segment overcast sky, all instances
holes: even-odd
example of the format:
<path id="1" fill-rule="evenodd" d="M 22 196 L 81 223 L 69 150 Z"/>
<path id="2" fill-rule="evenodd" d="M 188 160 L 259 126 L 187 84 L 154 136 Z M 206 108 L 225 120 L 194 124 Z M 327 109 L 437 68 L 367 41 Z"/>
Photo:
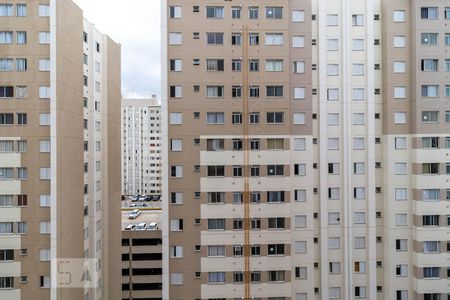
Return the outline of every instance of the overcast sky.
<path id="1" fill-rule="evenodd" d="M 122 52 L 122 92 L 125 97 L 149 97 L 153 94 L 160 95 L 160 0 L 134 0 L 130 1 L 108 0 L 74 0 L 84 12 L 84 16 L 91 22 L 103 33 L 108 35 L 115 41 L 121 44 Z"/>

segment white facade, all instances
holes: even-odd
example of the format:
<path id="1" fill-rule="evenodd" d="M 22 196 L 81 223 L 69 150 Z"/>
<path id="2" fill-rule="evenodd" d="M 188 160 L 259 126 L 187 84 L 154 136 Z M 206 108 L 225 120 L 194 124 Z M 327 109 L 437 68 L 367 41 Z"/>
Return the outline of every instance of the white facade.
<path id="1" fill-rule="evenodd" d="M 159 99 L 154 97 L 150 99 L 123 99 L 122 104 L 122 190 L 123 195 L 148 194 L 161 194 L 161 143 L 160 112 L 161 108 Z"/>

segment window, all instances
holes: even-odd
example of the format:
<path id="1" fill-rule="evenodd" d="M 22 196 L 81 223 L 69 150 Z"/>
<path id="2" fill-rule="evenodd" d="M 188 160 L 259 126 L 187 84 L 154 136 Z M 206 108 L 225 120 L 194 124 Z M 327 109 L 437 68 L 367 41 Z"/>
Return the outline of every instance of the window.
<path id="1" fill-rule="evenodd" d="M 216 6 L 207 6 L 206 9 L 206 17 L 212 19 L 223 19 L 224 17 L 224 7 Z"/>
<path id="2" fill-rule="evenodd" d="M 294 73 L 298 74 L 302 74 L 305 73 L 305 62 L 303 61 L 295 61 L 294 64 Z M 304 96 L 303 97 L 304 99 Z"/>
<path id="3" fill-rule="evenodd" d="M 395 147 L 395 149 L 399 150 L 402 149 L 406 149 L 406 137 L 395 137 L 394 141 Z"/>
<path id="4" fill-rule="evenodd" d="M 50 32 L 39 32 L 39 44 L 50 44 Z"/>
<path id="5" fill-rule="evenodd" d="M 206 70 L 209 71 L 224 71 L 224 60 L 222 59 L 207 59 L 206 62 Z"/>
<path id="6" fill-rule="evenodd" d="M 233 112 L 232 115 L 232 124 L 242 124 L 242 113 L 240 112 Z"/>
<path id="7" fill-rule="evenodd" d="M 41 167 L 40 170 L 40 179 L 43 180 L 50 180 L 51 178 L 51 168 L 43 167 Z"/>
<path id="8" fill-rule="evenodd" d="M 423 123 L 434 123 L 439 122 L 439 112 L 437 111 L 422 111 L 422 115 L 421 119 Z"/>
<path id="9" fill-rule="evenodd" d="M 395 214 L 395 225 L 398 226 L 406 226 L 407 224 L 407 214 Z"/>
<path id="10" fill-rule="evenodd" d="M 22 153 L 27 152 L 27 140 L 21 140 L 17 141 L 17 151 Z"/>
<path id="11" fill-rule="evenodd" d="M 366 298 L 366 287 L 356 286 L 355 285 L 355 290 L 354 295 L 355 293 L 355 298 Z"/>
<path id="12" fill-rule="evenodd" d="M 250 98 L 259 98 L 259 86 L 250 86 L 249 88 L 249 92 Z"/>
<path id="13" fill-rule="evenodd" d="M 396 251 L 407 251 L 407 243 L 408 243 L 407 239 L 396 239 Z"/>
<path id="14" fill-rule="evenodd" d="M 233 166 L 233 177 L 242 177 L 243 171 L 242 166 Z"/>
<path id="15" fill-rule="evenodd" d="M 296 99 L 305 99 L 305 88 L 303 87 L 294 87 L 293 90 L 293 98 Z M 295 62 L 294 65 L 295 67 Z"/>
<path id="16" fill-rule="evenodd" d="M 293 116 L 293 124 L 296 125 L 303 125 L 307 122 L 306 121 L 305 119 L 306 117 L 305 113 L 294 113 Z"/>
<path id="17" fill-rule="evenodd" d="M 267 176 L 280 176 L 284 175 L 284 165 L 267 165 Z"/>
<path id="18" fill-rule="evenodd" d="M 439 174 L 439 163 L 422 163 L 422 174 Z"/>
<path id="19" fill-rule="evenodd" d="M 0 277 L 0 289 L 13 289 L 14 287 L 14 277 Z"/>
<path id="20" fill-rule="evenodd" d="M 445 7 L 444 11 L 444 15 L 445 19 L 448 19 L 446 20 L 450 19 L 450 7 Z"/>
<path id="21" fill-rule="evenodd" d="M 306 149 L 306 139 L 304 138 L 294 138 L 294 151 L 305 151 Z"/>
<path id="22" fill-rule="evenodd" d="M 339 138 L 328 138 L 328 150 L 339 150 Z"/>
<path id="23" fill-rule="evenodd" d="M 422 222 L 423 226 L 439 226 L 439 222 L 440 216 L 438 215 L 423 215 L 422 218 Z"/>
<path id="24" fill-rule="evenodd" d="M 222 112 L 207 112 L 207 124 L 224 124 L 224 113 Z"/>
<path id="25" fill-rule="evenodd" d="M 282 19 L 282 7 L 266 7 L 266 18 L 269 19 Z"/>
<path id="26" fill-rule="evenodd" d="M 27 179 L 28 171 L 27 173 L 27 168 L 25 167 L 21 167 L 17 168 L 17 175 L 19 176 L 17 176 L 19 180 L 25 180 Z"/>
<path id="27" fill-rule="evenodd" d="M 395 175 L 406 175 L 407 173 L 407 163 L 402 162 L 400 163 L 395 163 L 394 167 Z"/>
<path id="28" fill-rule="evenodd" d="M 243 254 L 243 246 L 239 245 L 234 245 L 233 248 L 233 256 L 242 256 Z"/>
<path id="29" fill-rule="evenodd" d="M 27 59 L 21 58 L 17 58 L 16 61 L 16 71 L 21 72 L 23 72 L 27 70 Z"/>
<path id="30" fill-rule="evenodd" d="M 364 64 L 353 64 L 352 67 L 352 75 L 355 76 L 363 76 L 364 74 Z"/>
<path id="31" fill-rule="evenodd" d="M 294 191 L 294 200 L 298 202 L 305 202 L 306 200 L 306 190 L 302 189 L 298 189 Z"/>
<path id="32" fill-rule="evenodd" d="M 50 249 L 41 249 L 39 250 L 40 254 L 40 261 L 49 261 L 51 260 L 51 256 Z"/>
<path id="33" fill-rule="evenodd" d="M 441 246 L 439 241 L 424 241 L 423 244 L 423 253 L 440 253 L 440 248 Z"/>
<path id="34" fill-rule="evenodd" d="M 284 255 L 285 253 L 284 244 L 268 244 L 268 255 Z"/>
<path id="35" fill-rule="evenodd" d="M 258 112 L 253 112 L 251 113 L 250 114 L 250 124 L 259 124 L 260 122 L 260 113 Z"/>
<path id="36" fill-rule="evenodd" d="M 174 113 L 170 113 L 169 118 L 171 126 L 172 125 L 182 124 L 183 122 L 183 118 L 182 113 L 172 112 Z"/>
<path id="37" fill-rule="evenodd" d="M 241 151 L 243 147 L 242 139 L 232 139 L 233 148 L 231 148 L 235 151 Z"/>
<path id="38" fill-rule="evenodd" d="M 307 267 L 295 267 L 295 275 L 296 279 L 307 279 Z M 305 297 L 304 299 L 306 300 L 306 293 L 305 295 L 304 293 Z M 298 297 L 295 298 L 298 299 Z"/>
<path id="39" fill-rule="evenodd" d="M 328 163 L 328 174 L 337 175 L 339 174 L 339 163 Z"/>
<path id="40" fill-rule="evenodd" d="M 327 118 L 327 124 L 332 126 L 335 125 L 339 125 L 339 113 L 328 113 Z"/>
<path id="41" fill-rule="evenodd" d="M 231 9 L 231 13 L 232 19 L 240 19 L 241 17 L 241 7 L 237 6 L 233 6 Z"/>
<path id="42" fill-rule="evenodd" d="M 295 253 L 299 254 L 300 253 L 306 253 L 307 251 L 307 245 L 306 241 L 295 241 L 294 244 L 294 249 Z"/>
<path id="43" fill-rule="evenodd" d="M 360 200 L 365 199 L 365 188 L 363 187 L 355 187 L 354 190 L 354 197 L 356 200 Z"/>
<path id="44" fill-rule="evenodd" d="M 393 13 L 393 21 L 396 22 L 405 22 L 406 20 L 406 12 L 403 10 L 394 10 Z"/>
<path id="45" fill-rule="evenodd" d="M 327 100 L 330 101 L 335 101 L 339 100 L 339 90 L 336 88 L 331 88 L 327 89 Z"/>
<path id="46" fill-rule="evenodd" d="M 445 45 L 448 46 L 450 45 L 450 33 L 446 33 L 444 37 Z"/>
<path id="47" fill-rule="evenodd" d="M 171 139 L 171 151 L 182 151 L 182 139 Z"/>
<path id="48" fill-rule="evenodd" d="M 422 137 L 422 148 L 433 149 L 438 149 L 439 147 L 439 137 Z"/>
<path id="49" fill-rule="evenodd" d="M 13 69 L 13 59 L 5 58 L 0 58 L 0 71 L 4 72 L 7 71 L 12 71 Z"/>
<path id="50" fill-rule="evenodd" d="M 354 272 L 357 273 L 365 273 L 366 271 L 366 262 L 361 261 L 358 261 L 354 262 Z"/>
<path id="51" fill-rule="evenodd" d="M 0 168 L 0 180 L 4 180 L 13 179 L 14 173 L 13 168 Z"/>
<path id="52" fill-rule="evenodd" d="M 257 59 L 250 59 L 249 62 L 249 71 L 254 72 L 258 72 L 259 70 L 259 60 Z M 258 98 L 259 96 L 259 89 L 258 91 Z M 251 89 L 251 87 L 249 88 Z M 249 91 L 251 92 L 251 90 Z"/>
<path id="53" fill-rule="evenodd" d="M 240 59 L 233 59 L 232 62 L 232 71 L 238 72 L 242 70 L 241 69 L 242 63 Z"/>
<path id="54" fill-rule="evenodd" d="M 306 228 L 307 226 L 307 216 L 305 215 L 295 215 L 295 228 Z"/>
<path id="55" fill-rule="evenodd" d="M 302 10 L 293 10 L 292 13 L 292 22 L 304 22 L 305 20 L 305 12 Z"/>
<path id="56" fill-rule="evenodd" d="M 408 300 L 408 290 L 397 290 L 396 293 L 396 300 Z"/>
<path id="57" fill-rule="evenodd" d="M 399 277 L 406 277 L 408 272 L 408 265 L 404 264 L 399 264 L 401 265 L 396 265 L 396 275 Z"/>
<path id="58" fill-rule="evenodd" d="M 285 227 L 285 219 L 281 217 L 279 218 L 268 218 L 268 228 L 271 229 L 284 229 Z"/>
<path id="59" fill-rule="evenodd" d="M 428 72 L 438 71 L 438 59 L 422 59 L 421 62 L 421 70 L 427 72 Z"/>
<path id="60" fill-rule="evenodd" d="M 207 151 L 220 151 L 224 150 L 224 139 L 207 139 Z"/>
<path id="61" fill-rule="evenodd" d="M 3 249 L 1 250 L 0 251 L 0 261 L 13 261 L 14 259 L 14 250 L 12 249 Z"/>
<path id="62" fill-rule="evenodd" d="M 327 75 L 330 76 L 338 76 L 339 71 L 338 64 L 327 64 Z"/>
<path id="63" fill-rule="evenodd" d="M 285 271 L 268 271 L 268 281 L 271 282 L 280 282 L 285 281 Z"/>
<path id="64" fill-rule="evenodd" d="M 2 17 L 9 16 L 13 16 L 13 4 L 0 4 L 0 16 Z"/>
<path id="65" fill-rule="evenodd" d="M 341 288 L 339 287 L 330 287 L 329 290 L 329 298 L 332 299 L 340 299 L 341 297 Z"/>
<path id="66" fill-rule="evenodd" d="M 340 262 L 330 262 L 329 265 L 329 272 L 332 274 L 340 274 Z"/>
<path id="67" fill-rule="evenodd" d="M 440 190 L 438 189 L 422 189 L 422 198 L 421 196 L 422 201 L 439 201 L 440 199 Z"/>
<path id="68" fill-rule="evenodd" d="M 354 215 L 354 224 L 364 224 L 366 223 L 365 218 L 366 220 L 366 216 L 365 212 L 355 212 Z"/>
<path id="69" fill-rule="evenodd" d="M 423 270 L 423 277 L 426 278 L 440 278 L 440 267 L 424 267 Z"/>
<path id="70" fill-rule="evenodd" d="M 25 113 L 17 113 L 17 124 L 20 125 L 26 125 L 27 123 L 27 114 Z"/>
<path id="71" fill-rule="evenodd" d="M 50 59 L 39 59 L 38 62 L 39 67 L 39 71 L 50 71 Z"/>
<path id="72" fill-rule="evenodd" d="M 169 11 L 170 18 L 175 18 L 177 19 L 182 17 L 182 7 L 180 6 L 170 6 Z"/>
<path id="73" fill-rule="evenodd" d="M 267 112 L 266 115 L 266 119 L 268 124 L 282 124 L 283 122 L 283 112 Z"/>
<path id="74" fill-rule="evenodd" d="M 182 60 L 180 59 L 170 59 L 169 68 L 170 66 L 170 71 L 175 71 L 177 72 L 182 71 Z"/>
<path id="75" fill-rule="evenodd" d="M 305 44 L 305 37 L 303 36 L 293 36 L 292 41 L 292 47 L 295 48 L 304 48 Z"/>
<path id="76" fill-rule="evenodd" d="M 0 98 L 13 98 L 14 96 L 14 87 L 12 86 L 0 86 Z M 14 115 L 12 114 L 4 114 L 7 115 Z"/>
<path id="77" fill-rule="evenodd" d="M 363 26 L 364 24 L 364 16 L 361 14 L 353 14 L 352 17 L 352 26 Z"/>
<path id="78" fill-rule="evenodd" d="M 328 213 L 328 224 L 331 225 L 336 225 L 340 224 L 340 213 L 338 212 L 332 212 Z"/>
<path id="79" fill-rule="evenodd" d="M 49 5 L 41 4 L 40 3 L 38 11 L 38 15 L 41 17 L 49 17 L 50 15 L 50 7 Z"/>
<path id="80" fill-rule="evenodd" d="M 327 51 L 338 51 L 338 39 L 327 39 Z"/>
<path id="81" fill-rule="evenodd" d="M 267 149 L 270 150 L 283 150 L 284 148 L 284 139 L 267 139 Z"/>
<path id="82" fill-rule="evenodd" d="M 206 97 L 209 98 L 223 98 L 224 94 L 224 86 L 207 86 L 206 91 Z"/>
<path id="83" fill-rule="evenodd" d="M 171 177 L 181 178 L 183 173 L 183 166 L 171 166 Z"/>
<path id="84" fill-rule="evenodd" d="M 249 19 L 258 19 L 259 9 L 259 7 L 255 6 L 250 6 L 249 9 Z"/>
<path id="85" fill-rule="evenodd" d="M 250 33 L 249 34 L 249 45 L 259 45 L 259 33 L 252 32 Z"/>
<path id="86" fill-rule="evenodd" d="M 269 72 L 279 72 L 283 71 L 283 60 L 275 59 L 270 59 L 266 60 L 266 71 Z"/>
<path id="87" fill-rule="evenodd" d="M 421 33 L 421 45 L 433 46 L 438 45 L 438 33 Z"/>
<path id="88" fill-rule="evenodd" d="M 0 44 L 12 44 L 13 40 L 13 32 L 11 31 L 0 31 Z"/>
<path id="89" fill-rule="evenodd" d="M 406 62 L 402 61 L 394 61 L 393 64 L 393 69 L 394 73 L 398 73 L 396 74 L 402 73 L 406 73 Z"/>
<path id="90" fill-rule="evenodd" d="M 223 33 L 215 32 L 210 32 L 206 33 L 207 40 L 207 44 L 210 45 L 223 45 Z"/>
<path id="91" fill-rule="evenodd" d="M 181 45 L 182 43 L 182 33 L 176 32 L 172 32 L 170 33 L 169 34 L 169 45 Z"/>
<path id="92" fill-rule="evenodd" d="M 51 226 L 49 221 L 47 222 L 40 222 L 40 234 L 50 234 L 50 230 Z"/>
<path id="93" fill-rule="evenodd" d="M 207 166 L 207 176 L 218 176 L 222 177 L 225 176 L 225 168 L 226 167 L 218 165 L 220 166 Z"/>
<path id="94" fill-rule="evenodd" d="M 353 149 L 356 150 L 364 150 L 365 146 L 365 142 L 364 138 L 353 138 Z"/>
<path id="95" fill-rule="evenodd" d="M 364 237 L 355 237 L 354 240 L 354 249 L 365 249 L 366 247 L 366 238 Z"/>
<path id="96" fill-rule="evenodd" d="M 394 124 L 406 124 L 406 112 L 395 112 L 394 115 Z"/>
<path id="97" fill-rule="evenodd" d="M 338 15 L 336 14 L 328 14 L 327 17 L 327 26 L 338 26 Z"/>
<path id="98" fill-rule="evenodd" d="M 445 72 L 450 72 L 450 59 L 445 59 Z"/>
<path id="99" fill-rule="evenodd" d="M 172 98 L 181 98 L 182 96 L 182 86 L 170 86 L 169 96 Z"/>
<path id="100" fill-rule="evenodd" d="M 424 19 L 433 20 L 437 20 L 438 18 L 438 7 L 421 7 L 421 18 Z"/>
<path id="101" fill-rule="evenodd" d="M 25 86 L 16 86 L 16 98 L 18 99 L 22 99 L 27 98 L 27 87 Z"/>
<path id="102" fill-rule="evenodd" d="M 364 49 L 364 40 L 362 39 L 353 39 L 352 42 L 352 50 L 355 51 L 363 51 Z"/>
<path id="103" fill-rule="evenodd" d="M 283 45 L 284 41 L 283 37 L 283 33 L 266 33 L 265 36 L 265 45 Z"/>
<path id="104" fill-rule="evenodd" d="M 406 98 L 406 87 L 402 86 L 396 86 L 398 87 L 394 87 L 394 98 L 397 99 L 402 99 Z"/>
<path id="105" fill-rule="evenodd" d="M 338 237 L 329 237 L 328 242 L 328 248 L 331 249 L 340 249 L 340 238 Z"/>
<path id="106" fill-rule="evenodd" d="M 183 273 L 170 273 L 170 281 L 171 285 L 182 285 L 184 280 L 183 275 Z"/>
<path id="107" fill-rule="evenodd" d="M 170 222 L 170 230 L 173 231 L 182 231 L 183 229 L 183 219 L 172 219 Z"/>
<path id="108" fill-rule="evenodd" d="M 225 219 L 208 219 L 208 230 L 225 230 Z"/>
<path id="109" fill-rule="evenodd" d="M 394 48 L 405 48 L 406 46 L 406 37 L 403 35 L 395 35 L 393 38 L 393 44 Z"/>

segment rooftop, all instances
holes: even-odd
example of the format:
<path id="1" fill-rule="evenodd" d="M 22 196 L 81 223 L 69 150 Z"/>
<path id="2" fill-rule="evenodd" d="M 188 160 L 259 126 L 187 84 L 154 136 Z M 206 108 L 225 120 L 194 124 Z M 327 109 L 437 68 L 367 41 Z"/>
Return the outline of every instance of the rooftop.
<path id="1" fill-rule="evenodd" d="M 157 222 L 158 224 L 159 229 L 161 229 L 160 225 L 161 215 L 161 210 L 148 210 L 140 209 L 140 214 L 137 218 L 133 219 L 129 219 L 129 213 L 133 210 L 129 209 L 125 210 L 123 208 L 122 213 L 122 230 L 124 230 L 127 225 L 132 224 L 146 223 L 148 224 L 152 222 Z"/>

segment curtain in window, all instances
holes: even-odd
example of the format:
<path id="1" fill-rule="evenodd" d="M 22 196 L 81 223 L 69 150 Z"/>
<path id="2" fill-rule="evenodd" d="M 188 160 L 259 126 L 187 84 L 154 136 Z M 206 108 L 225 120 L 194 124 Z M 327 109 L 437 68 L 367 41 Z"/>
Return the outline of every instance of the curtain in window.
<path id="1" fill-rule="evenodd" d="M 425 241 L 423 244 L 423 252 L 426 253 L 434 252 L 438 252 L 438 247 L 439 243 L 434 241 Z"/>
<path id="2" fill-rule="evenodd" d="M 0 33 L 0 43 L 3 44 L 11 44 L 13 40 L 13 32 L 5 31 L 1 32 Z"/>
<path id="3" fill-rule="evenodd" d="M 12 70 L 13 60 L 11 59 L 0 59 L 0 71 L 10 71 Z"/>
<path id="4" fill-rule="evenodd" d="M 0 225 L 0 233 L 13 233 L 13 223 L 11 222 L 1 222 Z"/>
<path id="5" fill-rule="evenodd" d="M 208 282 L 213 283 L 225 282 L 225 272 L 209 272 L 208 275 Z"/>
<path id="6" fill-rule="evenodd" d="M 17 16 L 22 17 L 26 16 L 27 14 L 26 5 L 24 4 L 17 4 L 16 6 L 17 12 Z"/>
<path id="7" fill-rule="evenodd" d="M 11 4 L 1 4 L 0 7 L 0 16 L 13 16 L 13 5 Z"/>
<path id="8" fill-rule="evenodd" d="M 27 69 L 27 60 L 25 59 L 16 59 L 16 70 L 19 71 L 26 71 Z"/>

